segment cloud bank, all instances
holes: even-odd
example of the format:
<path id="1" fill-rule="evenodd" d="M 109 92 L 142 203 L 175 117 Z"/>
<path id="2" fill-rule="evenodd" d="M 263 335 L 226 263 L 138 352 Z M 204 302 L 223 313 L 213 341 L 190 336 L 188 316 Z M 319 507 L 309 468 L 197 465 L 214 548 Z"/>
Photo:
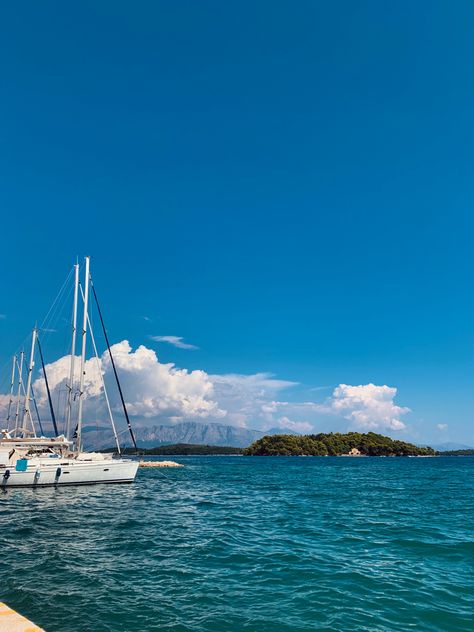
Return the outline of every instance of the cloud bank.
<path id="1" fill-rule="evenodd" d="M 130 416 L 140 426 L 195 420 L 224 423 L 231 425 L 264 430 L 277 429 L 308 433 L 335 428 L 386 431 L 399 431 L 407 428 L 401 418 L 411 410 L 395 404 L 396 388 L 383 385 L 368 384 L 356 386 L 341 384 L 334 388 L 331 395 L 320 401 L 304 400 L 299 402 L 292 394 L 298 383 L 275 378 L 272 374 L 264 372 L 250 375 L 234 374 L 210 374 L 205 371 L 178 368 L 172 363 L 160 363 L 156 352 L 143 345 L 133 350 L 127 340 L 111 346 Z M 107 411 L 103 392 L 105 383 L 113 411 L 121 413 L 121 406 L 108 353 L 106 351 L 98 360 L 94 357 L 86 360 L 84 390 L 84 422 L 102 423 L 107 421 Z M 71 356 L 64 356 L 47 365 L 48 378 L 58 416 L 62 416 L 65 404 Z M 44 417 L 48 417 L 48 402 L 44 379 L 38 376 L 33 384 L 37 403 Z M 0 394 L 0 411 L 5 412 L 9 397 Z M 78 399 L 78 383 L 73 388 L 75 407 Z M 76 376 L 79 369 L 79 358 L 76 359 Z M 307 393 L 314 396 L 309 387 Z"/>

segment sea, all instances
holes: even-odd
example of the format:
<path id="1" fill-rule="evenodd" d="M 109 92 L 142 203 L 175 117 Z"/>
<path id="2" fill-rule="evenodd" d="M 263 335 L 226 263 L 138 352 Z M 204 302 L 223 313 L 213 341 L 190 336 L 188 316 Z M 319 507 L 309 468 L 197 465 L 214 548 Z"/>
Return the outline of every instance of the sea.
<path id="1" fill-rule="evenodd" d="M 140 469 L 135 484 L 35 489 L 13 489 L 0 492 L 0 599 L 50 632 L 162 631 L 203 632 L 387 631 L 410 630 L 474 631 L 474 458 L 373 458 L 200 456 L 170 457 L 186 466 L 178 469 Z"/>

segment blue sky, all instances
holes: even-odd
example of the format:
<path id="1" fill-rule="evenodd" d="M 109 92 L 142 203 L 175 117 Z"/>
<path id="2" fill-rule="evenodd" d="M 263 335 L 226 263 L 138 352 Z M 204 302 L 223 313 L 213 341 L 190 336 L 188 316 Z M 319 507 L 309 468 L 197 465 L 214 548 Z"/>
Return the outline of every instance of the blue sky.
<path id="1" fill-rule="evenodd" d="M 2 210 L 0 358 L 3 367 L 31 327 L 45 312 L 76 256 L 90 253 L 112 340 L 153 348 L 161 361 L 212 375 L 252 375 L 263 373 L 297 384 L 277 393 L 288 404 L 310 401 L 324 407 L 337 385 L 386 385 L 397 389 L 395 404 L 406 408 L 404 437 L 435 442 L 454 440 L 472 443 L 474 358 L 473 231 L 474 5 L 470 2 L 253 2 L 95 2 L 71 5 L 58 2 L 17 2 L 1 8 L 0 44 L 2 65 L 0 200 Z M 298 416 L 318 428 L 343 427 L 344 422 L 319 410 Z M 183 349 L 149 336 L 178 336 L 199 349 Z M 64 339 L 50 335 L 49 361 L 64 353 Z"/>

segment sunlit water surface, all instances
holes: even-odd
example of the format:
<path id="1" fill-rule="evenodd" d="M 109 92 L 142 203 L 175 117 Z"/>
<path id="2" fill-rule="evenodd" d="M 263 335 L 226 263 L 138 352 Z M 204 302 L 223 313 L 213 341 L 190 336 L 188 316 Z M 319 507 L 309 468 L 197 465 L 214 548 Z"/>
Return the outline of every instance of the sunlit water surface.
<path id="1" fill-rule="evenodd" d="M 474 458 L 401 459 L 377 458 L 311 458 L 175 457 L 187 467 L 174 470 L 140 470 L 135 484 L 0 492 L 0 598 L 51 632 L 145 631 L 149 630 L 206 631 L 391 630 L 474 630 Z"/>

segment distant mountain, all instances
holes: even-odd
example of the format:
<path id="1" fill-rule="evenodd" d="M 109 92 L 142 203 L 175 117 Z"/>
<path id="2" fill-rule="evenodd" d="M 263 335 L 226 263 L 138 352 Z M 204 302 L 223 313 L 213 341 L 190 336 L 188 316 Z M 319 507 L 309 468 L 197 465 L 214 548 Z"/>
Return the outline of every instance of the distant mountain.
<path id="1" fill-rule="evenodd" d="M 446 443 L 434 444 L 430 444 L 432 448 L 440 452 L 445 451 L 464 450 L 469 449 L 473 449 L 473 446 L 468 445 L 454 442 L 444 442 Z"/>
<path id="2" fill-rule="evenodd" d="M 273 428 L 264 432 L 256 430 L 222 424 L 194 422 L 183 422 L 172 425 L 158 425 L 147 427 L 137 427 L 133 429 L 138 447 L 151 448 L 165 445 L 184 444 L 226 446 L 244 448 L 266 435 L 283 434 L 298 435 L 293 430 L 282 428 Z M 98 429 L 90 426 L 83 429 L 83 435 L 86 448 L 93 449 L 102 449 L 114 446 L 113 436 L 110 429 Z M 130 446 L 130 438 L 127 433 L 121 433 L 121 440 L 125 445 Z"/>
<path id="3" fill-rule="evenodd" d="M 138 447 L 148 448 L 180 443 L 186 444 L 240 447 L 246 447 L 266 434 L 260 431 L 220 424 L 193 422 L 183 422 L 172 425 L 157 425 L 149 427 L 134 427 L 134 433 Z M 94 427 L 88 427 L 83 430 L 84 441 L 87 448 L 103 449 L 114 445 L 113 436 L 110 430 L 105 429 L 98 430 Z M 126 445 L 130 445 L 130 437 L 126 434 L 122 434 L 121 439 Z"/>

